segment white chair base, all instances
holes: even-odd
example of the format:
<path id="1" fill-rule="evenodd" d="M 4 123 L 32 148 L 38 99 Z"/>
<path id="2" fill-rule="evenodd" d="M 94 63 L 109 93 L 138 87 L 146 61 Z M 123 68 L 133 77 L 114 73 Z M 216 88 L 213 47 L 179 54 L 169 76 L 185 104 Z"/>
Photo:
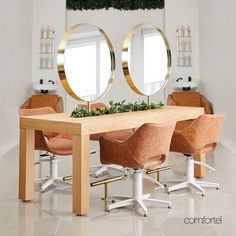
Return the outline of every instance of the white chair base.
<path id="1" fill-rule="evenodd" d="M 201 187 L 214 188 L 219 189 L 219 185 L 218 183 L 206 182 L 196 181 L 194 177 L 194 164 L 204 165 L 206 167 L 213 171 L 215 171 L 215 169 L 211 167 L 204 163 L 194 161 L 193 157 L 187 157 L 187 166 L 186 177 L 185 181 L 173 186 L 169 187 L 167 191 L 167 193 L 169 193 L 173 191 L 178 190 L 185 188 L 192 188 L 197 190 L 201 192 L 203 197 L 204 195 L 205 197 L 205 190 Z"/>
<path id="2" fill-rule="evenodd" d="M 127 176 L 128 172 L 127 169 L 124 168 L 118 165 L 95 165 L 97 166 L 92 166 L 89 168 L 93 169 L 97 169 L 93 174 L 94 177 L 98 177 L 106 173 L 109 173 L 109 171 L 113 171 L 112 170 L 120 172 L 126 176 Z"/>
<path id="3" fill-rule="evenodd" d="M 107 210 L 110 211 L 113 209 L 122 207 L 131 206 L 136 206 L 140 207 L 143 211 L 144 212 L 144 216 L 147 216 L 148 215 L 148 211 L 145 205 L 145 203 L 159 203 L 164 204 L 168 206 L 168 208 L 171 208 L 171 202 L 169 201 L 160 200 L 156 199 L 152 199 L 150 198 L 150 194 L 144 194 L 143 196 L 142 189 L 142 179 L 143 177 L 142 170 L 135 170 L 133 174 L 133 195 L 132 197 L 122 196 L 112 196 L 112 199 L 115 200 L 120 200 L 122 201 L 118 202 L 108 205 Z"/>
<path id="4" fill-rule="evenodd" d="M 45 178 L 39 178 L 34 180 L 37 181 L 45 181 L 41 186 L 40 188 L 41 192 L 44 192 L 48 190 L 52 187 L 53 187 L 57 184 L 67 185 L 71 186 L 73 185 L 69 182 L 63 181 L 62 177 L 59 177 L 58 174 L 58 161 L 60 160 L 53 155 L 51 155 L 48 160 L 42 160 L 45 161 L 49 161 L 50 169 L 50 174 L 49 176 Z"/>

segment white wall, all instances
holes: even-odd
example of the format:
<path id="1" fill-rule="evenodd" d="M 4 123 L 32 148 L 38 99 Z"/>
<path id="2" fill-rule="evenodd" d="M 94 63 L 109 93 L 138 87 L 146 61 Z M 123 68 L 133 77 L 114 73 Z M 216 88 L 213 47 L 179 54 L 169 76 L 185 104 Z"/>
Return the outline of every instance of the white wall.
<path id="1" fill-rule="evenodd" d="M 95 24 L 105 30 L 109 36 L 112 42 L 115 51 L 116 61 L 116 67 L 115 78 L 111 88 L 108 92 L 100 101 L 107 103 L 110 100 L 119 101 L 123 100 L 130 101 L 146 100 L 146 97 L 142 97 L 135 94 L 128 86 L 125 80 L 123 73 L 121 59 L 121 54 L 122 50 L 123 42 L 127 34 L 132 27 L 138 24 L 143 23 L 150 23 L 159 26 L 162 30 L 164 26 L 164 10 L 138 11 L 120 11 L 113 9 L 108 10 L 110 11 L 105 10 L 85 11 L 67 11 L 67 28 L 79 23 L 90 23 Z M 68 111 L 75 107 L 78 102 L 67 96 L 67 107 Z M 159 102 L 160 100 L 164 100 L 163 93 L 158 95 L 151 98 L 151 102 Z"/>
<path id="2" fill-rule="evenodd" d="M 236 0 L 209 0 L 207 1 L 200 1 L 199 15 L 200 17 L 200 75 L 201 81 L 208 98 L 213 104 L 215 113 L 220 112 L 226 113 L 226 118 L 224 125 L 222 140 L 223 144 L 232 150 L 236 153 L 236 142 L 235 144 L 236 136 L 236 111 L 235 107 L 236 103 L 235 89 L 236 87 L 235 64 L 236 46 L 235 48 L 236 36 L 236 13 L 235 15 L 236 4 Z"/>
<path id="3" fill-rule="evenodd" d="M 66 9 L 66 0 L 33 0 L 33 32 L 32 36 L 33 38 L 32 61 L 32 81 L 34 82 L 43 79 L 47 81 L 51 79 L 58 82 L 59 86 L 58 89 L 58 93 L 64 98 L 65 93 L 60 83 L 57 71 L 56 60 L 56 55 L 59 43 L 65 31 L 65 27 L 66 19 L 65 15 Z M 41 27 L 46 27 L 48 26 L 53 27 L 55 31 L 55 46 L 54 65 L 54 69 L 39 69 L 40 63 L 39 55 L 40 49 L 40 31 Z"/>
<path id="4" fill-rule="evenodd" d="M 199 10 L 198 12 L 199 4 L 199 0 L 165 0 L 165 27 L 166 31 L 165 31 L 171 47 L 172 55 L 173 59 L 172 70 L 171 76 L 172 80 L 167 86 L 166 90 L 166 94 L 170 93 L 173 89 L 173 83 L 177 78 L 182 77 L 186 79 L 190 76 L 195 80 L 199 81 Z M 177 67 L 177 49 L 176 45 L 177 45 L 176 31 L 180 25 L 188 25 L 191 27 L 192 41 L 192 51 L 193 49 L 192 57 L 192 61 L 193 67 Z"/>
<path id="5" fill-rule="evenodd" d="M 1 109 L 0 122 L 0 156 L 18 143 L 19 126 L 18 121 L 18 113 L 20 105 L 26 100 L 31 83 L 31 71 L 32 65 L 31 61 L 32 45 L 32 0 L 9 0 L 0 2 L 0 25 L 1 31 L 0 44 L 1 58 L 0 56 L 1 74 L 0 111 Z"/>

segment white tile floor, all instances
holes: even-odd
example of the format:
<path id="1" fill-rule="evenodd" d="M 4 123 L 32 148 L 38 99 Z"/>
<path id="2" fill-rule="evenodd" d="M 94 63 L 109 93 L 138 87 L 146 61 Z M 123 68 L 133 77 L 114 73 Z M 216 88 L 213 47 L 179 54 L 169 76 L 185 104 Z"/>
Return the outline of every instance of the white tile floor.
<path id="1" fill-rule="evenodd" d="M 235 216 L 236 206 L 236 186 L 235 182 L 236 176 L 236 156 L 229 152 L 221 145 L 216 151 L 214 156 L 209 156 L 207 162 L 215 167 L 217 171 L 214 173 L 207 174 L 205 180 L 219 182 L 221 186 L 221 190 L 208 190 L 205 197 L 201 197 L 199 193 L 183 190 L 168 195 L 163 190 L 155 192 L 152 184 L 148 182 L 144 181 L 144 191 L 149 192 L 155 197 L 172 201 L 172 209 L 170 210 L 161 206 L 159 207 L 149 207 L 149 216 L 146 218 L 140 215 L 136 210 L 123 208 L 114 210 L 110 213 L 104 212 L 104 207 L 103 203 L 100 199 L 103 193 L 103 187 L 99 186 L 91 189 L 91 211 L 88 216 L 80 217 L 76 216 L 71 213 L 71 193 L 70 189 L 65 190 L 61 189 L 55 189 L 43 194 L 36 192 L 34 203 L 24 203 L 18 200 L 17 196 L 18 190 L 18 149 L 8 153 L 6 157 L 2 157 L 5 162 L 0 167 L 1 190 L 0 191 L 0 236 L 7 236 L 19 235 L 24 236 L 50 236 L 48 235 L 67 236 L 73 235 L 80 236 L 96 236 L 100 235 L 105 236 L 167 236 L 171 235 L 212 236 L 216 235 L 225 236 L 236 235 L 236 220 Z M 181 155 L 171 154 L 169 161 L 172 167 L 172 171 L 167 171 L 161 174 L 161 178 L 164 182 L 166 179 L 181 178 L 184 172 L 184 159 Z M 223 223 L 218 225 L 212 224 L 196 224 L 188 225 L 184 223 L 184 218 L 189 217 L 218 217 L 222 216 Z M 132 181 L 128 178 L 126 181 L 122 181 L 111 184 L 110 191 L 111 194 L 130 194 L 132 189 Z M 69 174 L 71 161 L 70 158 L 62 158 L 60 165 L 60 170 L 63 175 Z M 97 156 L 91 159 L 96 160 Z"/>

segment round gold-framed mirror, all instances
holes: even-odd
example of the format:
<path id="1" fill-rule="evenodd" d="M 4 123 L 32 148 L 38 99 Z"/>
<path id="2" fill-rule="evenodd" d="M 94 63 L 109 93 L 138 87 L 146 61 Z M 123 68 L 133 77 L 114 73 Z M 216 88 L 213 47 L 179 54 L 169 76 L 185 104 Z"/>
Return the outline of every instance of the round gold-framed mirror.
<path id="1" fill-rule="evenodd" d="M 113 46 L 107 34 L 102 29 L 95 25 L 87 23 L 81 23 L 72 27 L 67 31 L 65 33 L 59 45 L 57 60 L 57 66 L 60 80 L 64 88 L 69 95 L 76 100 L 90 102 L 102 97 L 109 89 L 114 79 L 115 63 L 115 56 Z"/>
<path id="2" fill-rule="evenodd" d="M 130 88 L 136 93 L 140 95 L 149 97 L 153 95 L 162 91 L 167 83 L 170 76 L 171 60 L 171 52 L 169 44 L 167 39 L 165 35 L 162 30 L 155 26 L 151 24 L 139 24 L 131 29 L 124 40 L 122 54 L 122 62 L 123 72 L 126 80 Z"/>

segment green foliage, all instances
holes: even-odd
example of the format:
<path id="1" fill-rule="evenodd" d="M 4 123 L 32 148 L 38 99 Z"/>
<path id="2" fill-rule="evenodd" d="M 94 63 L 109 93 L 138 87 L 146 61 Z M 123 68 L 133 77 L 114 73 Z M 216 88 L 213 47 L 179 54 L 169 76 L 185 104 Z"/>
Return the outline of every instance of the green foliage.
<path id="1" fill-rule="evenodd" d="M 67 0 L 67 9 L 70 10 L 86 10 L 91 9 L 89 10 L 102 9 L 108 9 L 112 7 L 119 10 L 134 10 L 143 9 L 141 10 L 148 9 L 163 9 L 165 4 L 165 0 Z"/>
<path id="2" fill-rule="evenodd" d="M 76 118 L 92 116 L 98 116 L 108 114 L 120 113 L 136 111 L 141 111 L 153 109 L 159 109 L 165 105 L 161 102 L 157 103 L 159 104 L 151 103 L 149 106 L 146 102 L 142 101 L 141 103 L 136 102 L 134 103 L 125 103 L 125 99 L 124 101 L 115 103 L 112 101 L 109 102 L 109 106 L 106 107 L 101 109 L 100 108 L 92 109 L 89 112 L 87 107 L 83 107 L 77 108 L 74 109 L 71 114 L 71 117 Z"/>

